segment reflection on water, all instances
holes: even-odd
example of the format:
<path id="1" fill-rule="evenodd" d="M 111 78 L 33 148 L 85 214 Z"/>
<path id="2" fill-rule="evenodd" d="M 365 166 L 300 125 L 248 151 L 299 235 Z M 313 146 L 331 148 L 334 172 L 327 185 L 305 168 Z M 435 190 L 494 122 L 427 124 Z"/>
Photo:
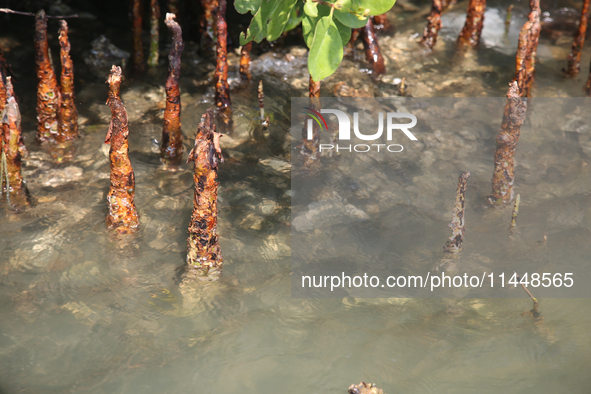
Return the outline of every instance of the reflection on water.
<path id="1" fill-rule="evenodd" d="M 0 393 L 192 393 L 213 390 L 220 393 L 343 392 L 352 382 L 374 381 L 388 393 L 524 393 L 586 393 L 591 384 L 587 371 L 591 344 L 589 302 L 581 299 L 541 299 L 542 321 L 521 315 L 532 307 L 523 293 L 520 299 L 291 299 L 290 294 L 290 172 L 289 97 L 304 95 L 307 85 L 304 50 L 292 47 L 290 56 L 268 54 L 253 63 L 254 80 L 265 79 L 267 112 L 274 117 L 268 133 L 259 133 L 251 122 L 257 116 L 256 83 L 234 95 L 236 132 L 222 139 L 227 162 L 220 169 L 220 233 L 225 262 L 222 281 L 201 287 L 174 284 L 176 269 L 183 264 L 193 191 L 190 165 L 172 173 L 161 170 L 153 139 L 160 137 L 163 96 L 161 87 L 133 80 L 124 90 L 123 99 L 129 110 L 131 159 L 136 175 L 136 200 L 142 227 L 137 237 L 117 241 L 105 228 L 109 148 L 102 144 L 108 125 L 108 109 L 104 104 L 106 89 L 103 82 L 80 84 L 81 119 L 85 124 L 75 160 L 55 166 L 44 149 L 33 145 L 34 125 L 34 88 L 23 92 L 25 133 L 31 154 L 24 172 L 37 205 L 18 216 L 2 210 L 0 245 Z M 442 49 L 431 57 L 420 53 L 408 38 L 424 26 L 424 16 L 396 11 L 398 34 L 382 38 L 390 75 L 378 84 L 359 71 L 361 60 L 346 60 L 337 75 L 325 82 L 323 94 L 330 95 L 334 84 L 343 79 L 352 87 L 387 96 L 397 93 L 395 78 L 406 77 L 411 95 L 503 95 L 513 72 L 513 57 L 502 40 L 482 49 L 470 67 L 451 67 L 450 40 L 442 39 Z M 529 197 L 523 195 L 521 223 L 552 222 L 566 229 L 557 243 L 550 237 L 545 247 L 554 262 L 589 239 L 588 131 L 574 119 L 559 144 L 543 145 L 548 136 L 523 135 L 520 145 L 518 176 Z M 385 170 L 411 201 L 407 222 L 447 221 L 451 205 L 428 200 L 433 187 L 419 168 L 427 164 L 449 179 L 457 178 L 457 160 L 478 162 L 478 171 L 492 173 L 492 155 L 497 129 L 469 130 L 452 140 L 462 151 L 451 149 L 448 156 L 420 155 L 421 163 L 393 163 Z M 189 58 L 182 77 L 183 127 L 189 147 L 199 118 L 214 98 L 205 63 Z M 537 75 L 539 95 L 580 95 L 581 80 L 562 81 L 558 59 L 541 62 Z M 439 249 L 448 229 L 430 228 L 423 253 Z M 524 225 L 522 237 L 535 244 L 544 231 Z M 474 199 L 489 192 L 487 181 L 473 184 Z M 557 51 L 569 44 L 541 40 L 542 45 Z M 487 13 L 489 20 L 502 19 L 504 7 Z M 532 247 L 515 248 L 515 257 L 526 258 Z M 164 68 L 151 80 L 165 80 Z M 406 229 L 392 224 L 402 235 Z M 421 263 L 421 253 L 411 257 Z M 485 230 L 472 226 L 473 233 Z M 455 10 L 466 9 L 461 2 Z"/>

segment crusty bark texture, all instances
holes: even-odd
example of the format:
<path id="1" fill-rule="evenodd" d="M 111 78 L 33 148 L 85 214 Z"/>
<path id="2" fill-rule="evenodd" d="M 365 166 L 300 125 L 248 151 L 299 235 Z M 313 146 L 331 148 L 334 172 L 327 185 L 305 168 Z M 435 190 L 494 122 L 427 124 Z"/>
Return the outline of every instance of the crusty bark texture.
<path id="1" fill-rule="evenodd" d="M 518 46 L 516 57 L 516 71 L 514 79 L 518 84 L 521 97 L 530 97 L 534 77 L 537 47 L 541 30 L 540 17 L 541 11 L 540 9 L 539 0 L 530 0 L 530 12 L 528 16 L 528 20 L 524 23 L 519 35 Z"/>
<path id="2" fill-rule="evenodd" d="M 40 10 L 37 14 L 35 20 L 35 37 L 36 65 L 38 81 L 37 96 L 37 139 L 40 141 L 57 141 L 58 127 L 58 111 L 60 100 L 60 93 L 56 77 L 50 61 L 47 34 L 47 17 L 44 11 Z"/>
<path id="3" fill-rule="evenodd" d="M 432 48 L 436 44 L 438 33 L 441 28 L 441 16 L 443 9 L 442 0 L 432 0 L 432 6 L 431 11 L 427 19 L 427 26 L 425 27 L 421 42 L 424 46 L 428 48 Z"/>
<path id="4" fill-rule="evenodd" d="M 515 164 L 514 155 L 516 147 L 520 134 L 520 129 L 526 117 L 527 103 L 526 99 L 521 98 L 518 85 L 516 81 L 511 83 L 507 95 L 508 99 L 504 110 L 504 114 L 500 132 L 496 139 L 497 145 L 496 151 L 494 157 L 494 171 L 492 179 L 492 194 L 488 197 L 491 204 L 498 206 L 511 202 L 514 194 L 513 186 L 514 182 L 514 168 Z"/>
<path id="5" fill-rule="evenodd" d="M 58 114 L 58 133 L 57 140 L 61 142 L 76 139 L 78 136 L 78 115 L 75 102 L 74 83 L 74 70 L 72 61 L 70 55 L 70 43 L 68 37 L 68 26 L 65 20 L 60 20 L 59 38 L 61 66 L 61 78 L 60 82 L 61 88 L 61 97 Z"/>
<path id="6" fill-rule="evenodd" d="M 583 3 L 579 25 L 574 38 L 570 53 L 567 59 L 567 66 L 565 70 L 565 73 L 570 76 L 576 76 L 580 70 L 580 63 L 582 51 L 585 40 L 588 21 L 590 0 L 584 0 Z"/>
<path id="7" fill-rule="evenodd" d="M 484 16 L 486 8 L 486 0 L 470 0 L 468 5 L 466 21 L 456 43 L 461 47 L 475 47 L 479 44 L 484 20 Z"/>
<path id="8" fill-rule="evenodd" d="M 218 6 L 218 0 L 201 0 L 202 12 L 199 20 L 200 28 L 200 35 L 201 39 L 200 43 L 200 47 L 206 51 L 211 51 L 211 49 L 214 45 L 215 31 L 215 16 L 216 10 Z"/>
<path id="9" fill-rule="evenodd" d="M 381 53 L 373 23 L 371 17 L 367 23 L 364 27 L 360 29 L 361 36 L 363 40 L 366 57 L 372 68 L 374 76 L 379 76 L 385 72 L 385 66 L 384 59 Z"/>
<path id="10" fill-rule="evenodd" d="M 460 175 L 456 195 L 456 199 L 452 216 L 452 220 L 449 226 L 452 230 L 452 234 L 444 247 L 443 247 L 446 252 L 454 254 L 458 253 L 462 250 L 465 233 L 465 198 L 467 181 L 470 176 L 470 172 L 466 171 Z"/>
<path id="11" fill-rule="evenodd" d="M 215 19 L 217 40 L 216 53 L 216 68 L 214 78 L 216 82 L 215 97 L 215 102 L 219 112 L 219 118 L 226 127 L 231 127 L 232 121 L 232 114 L 229 85 L 227 80 L 228 76 L 227 49 L 227 39 L 228 35 L 227 28 L 227 24 L 225 19 L 226 9 L 226 0 L 218 0 L 218 6 Z"/>
<path id="12" fill-rule="evenodd" d="M 180 163 L 183 151 L 181 123 L 181 102 L 179 86 L 179 82 L 181 67 L 181 57 L 184 46 L 181 27 L 175 20 L 174 14 L 168 12 L 165 22 L 167 26 L 173 34 L 173 41 L 169 56 L 169 71 L 166 83 L 166 107 L 164 117 L 161 152 L 161 157 L 166 164 L 177 165 Z"/>
<path id="13" fill-rule="evenodd" d="M 107 80 L 109 87 L 109 94 L 107 102 L 112 114 L 111 122 L 105 143 L 110 143 L 110 188 L 107 198 L 109 206 L 109 212 L 107 216 L 107 225 L 121 234 L 134 232 L 139 225 L 139 217 L 134 203 L 135 189 L 135 178 L 128 154 L 128 134 L 129 134 L 127 113 L 120 97 L 121 67 L 113 66 L 111 73 Z"/>
<path id="14" fill-rule="evenodd" d="M 1 179 L 0 182 L 2 193 L 6 193 L 11 210 L 20 210 L 31 204 L 28 190 L 21 171 L 22 157 L 27 154 L 22 139 L 21 118 L 18 104 L 14 96 L 13 87 L 11 81 L 11 77 L 6 77 L 6 95 L 7 97 L 1 121 L 2 153 L 4 157 L 0 166 L 2 170 L 0 174 Z"/>
<path id="15" fill-rule="evenodd" d="M 222 152 L 219 146 L 220 134 L 216 132 L 215 119 L 213 109 L 209 108 L 203 116 L 196 135 L 194 146 L 189 155 L 188 162 L 194 161 L 194 207 L 188 231 L 188 245 L 186 278 L 201 278 L 214 279 L 220 276 L 223 261 L 217 233 L 218 213 L 217 201 L 218 187 L 218 162 L 223 162 Z"/>

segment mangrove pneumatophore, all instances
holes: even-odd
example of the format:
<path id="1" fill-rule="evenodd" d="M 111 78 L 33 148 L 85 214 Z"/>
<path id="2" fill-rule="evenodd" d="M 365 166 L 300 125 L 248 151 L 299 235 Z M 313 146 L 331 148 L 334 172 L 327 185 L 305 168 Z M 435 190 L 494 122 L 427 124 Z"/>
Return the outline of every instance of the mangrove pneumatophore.
<path id="1" fill-rule="evenodd" d="M 158 65 L 159 55 L 159 29 L 160 9 L 159 0 L 150 0 L 150 45 L 148 61 L 147 62 L 149 67 L 155 67 Z"/>
<path id="2" fill-rule="evenodd" d="M 200 48 L 210 51 L 214 44 L 215 38 L 215 13 L 218 6 L 218 0 L 201 0 L 202 13 L 199 20 L 200 28 Z"/>
<path id="3" fill-rule="evenodd" d="M 57 140 L 60 142 L 71 140 L 78 137 L 78 115 L 75 102 L 74 85 L 74 70 L 72 61 L 70 55 L 70 43 L 68 37 L 68 26 L 65 20 L 60 21 L 59 37 L 61 66 L 60 93 L 60 99 L 58 115 L 58 131 Z"/>
<path id="4" fill-rule="evenodd" d="M 2 51 L 0 47 L 0 114 L 4 108 L 7 99 L 6 94 L 6 79 L 8 75 L 8 64 L 5 59 Z"/>
<path id="5" fill-rule="evenodd" d="M 132 48 L 133 56 L 132 54 L 134 69 L 136 72 L 141 73 L 145 70 L 143 49 L 142 42 L 142 23 L 143 23 L 141 11 L 141 0 L 131 0 L 131 8 L 132 30 Z"/>
<path id="6" fill-rule="evenodd" d="M 484 16 L 486 8 L 486 0 L 470 0 L 467 9 L 467 17 L 462 30 L 457 40 L 457 44 L 461 47 L 475 47 L 479 44 L 484 20 Z"/>
<path id="7" fill-rule="evenodd" d="M 368 383 L 362 382 L 358 385 L 353 384 L 349 387 L 348 392 L 348 394 L 384 394 L 383 390 L 377 388 L 375 384 L 371 383 Z"/>
<path id="8" fill-rule="evenodd" d="M 251 79 L 250 63 L 251 59 L 250 54 L 252 47 L 252 41 L 251 41 L 241 47 L 240 58 L 240 66 L 239 68 L 240 82 L 243 86 L 249 83 Z"/>
<path id="9" fill-rule="evenodd" d="M 427 19 L 427 24 L 424 30 L 420 43 L 427 48 L 431 49 L 436 45 L 437 37 L 442 25 L 441 20 L 441 16 L 442 12 L 454 5 L 457 2 L 454 0 L 432 0 L 432 5 L 430 13 Z"/>
<path id="10" fill-rule="evenodd" d="M 371 17 L 367 22 L 367 23 L 364 27 L 360 29 L 360 34 L 363 40 L 366 57 L 372 68 L 374 76 L 379 76 L 385 72 L 385 68 L 384 59 L 381 53 L 374 27 Z"/>
<path id="11" fill-rule="evenodd" d="M 185 274 L 187 278 L 201 278 L 214 279 L 220 276 L 223 261 L 217 233 L 218 211 L 217 203 L 218 185 L 218 162 L 224 162 L 219 142 L 220 134 L 216 132 L 216 128 L 213 109 L 209 108 L 203 116 L 196 135 L 194 146 L 189 155 L 188 162 L 194 161 L 194 206 L 188 231 L 187 270 Z"/>
<path id="12" fill-rule="evenodd" d="M 37 13 L 35 20 L 35 37 L 36 65 L 38 81 L 37 94 L 37 139 L 40 141 L 56 141 L 58 132 L 58 111 L 60 99 L 60 93 L 56 76 L 53 69 L 50 59 L 47 35 L 47 17 L 43 9 Z"/>
<path id="13" fill-rule="evenodd" d="M 462 250 L 465 233 L 465 198 L 467 181 L 470 176 L 470 172 L 466 171 L 460 175 L 456 194 L 456 198 L 453 210 L 452 219 L 448 226 L 452 229 L 452 234 L 444 247 L 444 251 L 454 254 L 458 253 Z"/>
<path id="14" fill-rule="evenodd" d="M 218 7 L 216 13 L 215 22 L 217 39 L 216 52 L 216 66 L 214 78 L 216 83 L 215 88 L 215 102 L 218 109 L 219 118 L 224 126 L 229 129 L 232 124 L 232 114 L 229 85 L 227 80 L 228 76 L 227 47 L 227 25 L 225 17 L 226 13 L 226 0 L 218 0 Z"/>
<path id="15" fill-rule="evenodd" d="M 574 38 L 570 53 L 567 59 L 567 66 L 564 70 L 565 73 L 570 76 L 576 76 L 580 70 L 580 63 L 582 51 L 584 45 L 589 15 L 589 10 L 590 0 L 584 0 L 583 3 L 579 25 Z"/>
<path id="16" fill-rule="evenodd" d="M 184 46 L 181 27 L 175 20 L 175 16 L 171 13 L 167 13 L 165 21 L 166 26 L 170 29 L 173 35 L 173 41 L 169 56 L 169 71 L 165 87 L 166 91 L 166 107 L 164 115 L 161 152 L 161 156 L 165 164 L 178 165 L 182 157 L 183 150 L 181 124 L 181 102 L 179 86 L 179 82 L 181 67 L 181 57 Z"/>
<path id="17" fill-rule="evenodd" d="M 7 77 L 5 90 L 6 94 L 6 100 L 1 121 L 1 143 L 2 147 L 1 154 L 2 158 L 0 166 L 1 168 L 0 174 L 1 178 L 0 182 L 2 192 L 5 193 L 11 209 L 19 210 L 31 204 L 28 190 L 23 178 L 21 169 L 22 159 L 27 153 L 22 139 L 21 118 L 18 104 L 14 96 L 14 91 L 11 81 L 11 77 Z"/>
<path id="18" fill-rule="evenodd" d="M 539 0 L 530 0 L 530 12 L 528 16 L 528 20 L 523 25 L 519 35 L 518 46 L 516 57 L 516 72 L 513 81 L 517 82 L 521 97 L 530 97 L 535 71 L 536 53 L 541 29 L 540 18 L 541 11 L 540 9 Z"/>
<path id="19" fill-rule="evenodd" d="M 517 143 L 519 139 L 521 126 L 525 120 L 527 108 L 527 103 L 526 99 L 521 97 L 516 80 L 510 84 L 507 94 L 507 102 L 505 106 L 501 130 L 496 140 L 497 146 L 494 158 L 494 171 L 492 179 L 492 193 L 488 198 L 491 204 L 498 206 L 511 202 L 514 194 L 513 186 L 514 182 L 514 166 L 515 164 L 514 155 Z"/>
<path id="20" fill-rule="evenodd" d="M 518 215 L 519 209 L 519 205 L 521 200 L 520 198 L 520 194 L 517 194 L 517 196 L 515 200 L 514 207 L 512 213 L 512 217 L 510 225 L 510 228 L 516 227 L 516 220 Z"/>
<path id="21" fill-rule="evenodd" d="M 108 226 L 121 234 L 133 232 L 139 225 L 139 219 L 134 202 L 135 190 L 135 178 L 128 154 L 128 134 L 129 134 L 127 113 L 120 97 L 120 89 L 122 73 L 120 67 L 113 66 L 107 81 L 109 88 L 107 104 L 111 110 L 112 117 L 105 143 L 110 143 L 110 187 L 107 198 L 109 209 L 107 220 Z"/>

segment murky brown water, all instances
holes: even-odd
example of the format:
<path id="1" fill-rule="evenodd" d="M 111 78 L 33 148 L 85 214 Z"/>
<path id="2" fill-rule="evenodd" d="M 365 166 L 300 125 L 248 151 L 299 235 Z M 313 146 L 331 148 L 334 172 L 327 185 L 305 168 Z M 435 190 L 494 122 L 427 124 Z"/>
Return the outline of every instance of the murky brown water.
<path id="1" fill-rule="evenodd" d="M 255 83 L 233 95 L 236 134 L 221 139 L 227 160 L 220 171 L 220 236 L 225 262 L 222 281 L 201 287 L 175 285 L 175 270 L 184 263 L 186 232 L 192 206 L 192 166 L 186 165 L 175 173 L 161 170 L 154 138 L 160 140 L 166 65 L 143 80 L 130 80 L 122 95 L 130 116 L 130 155 L 136 175 L 136 202 L 141 218 L 141 231 L 134 239 L 114 240 L 105 227 L 109 166 L 104 138 L 109 122 L 105 84 L 87 71 L 78 73 L 78 96 L 83 129 L 74 161 L 54 165 L 46 151 L 34 143 L 35 82 L 23 77 L 16 89 L 22 103 L 26 142 L 31 152 L 24 172 L 37 205 L 18 216 L 3 209 L 0 233 L 0 393 L 190 393 L 212 391 L 223 393 L 340 393 L 361 380 L 375 382 L 387 393 L 587 393 L 591 384 L 587 369 L 591 345 L 591 307 L 587 299 L 541 299 L 542 321 L 521 315 L 532 308 L 524 293 L 516 299 L 291 299 L 290 295 L 290 99 L 306 93 L 305 50 L 290 48 L 293 59 L 283 53 L 264 55 L 253 63 L 254 80 L 265 80 L 267 112 L 274 118 L 267 134 L 252 131 L 252 121 L 258 114 Z M 454 60 L 450 45 L 463 22 L 453 21 L 466 7 L 461 2 L 444 19 L 445 27 L 436 55 L 424 55 L 409 38 L 424 27 L 424 17 L 395 8 L 392 14 L 398 33 L 381 40 L 390 73 L 378 84 L 358 69 L 366 66 L 363 60 L 346 60 L 338 73 L 323 85 L 323 95 L 331 95 L 333 84 L 344 79 L 350 86 L 388 96 L 399 92 L 394 78 L 406 78 L 409 94 L 416 96 L 502 96 L 513 74 L 515 35 L 523 20 L 518 9 L 507 38 L 487 22 L 504 18 L 504 6 L 488 11 L 484 46 L 469 60 Z M 566 256 L 586 265 L 586 256 L 568 252 L 587 248 L 589 236 L 589 130 L 583 128 L 577 134 L 523 135 L 518 148 L 520 191 L 527 195 L 519 218 L 524 227 L 513 253 L 516 259 L 525 259 L 543 247 L 553 265 Z M 418 163 L 403 163 L 392 170 L 402 189 L 400 196 L 413 207 L 407 225 L 442 223 L 444 227 L 427 226 L 416 255 L 408 255 L 407 265 L 425 258 L 419 252 L 439 250 L 447 235 L 446 221 L 451 213 L 452 198 L 428 199 L 432 178 L 443 178 L 452 195 L 460 166 L 471 162 L 481 174 L 491 173 L 496 130 L 478 131 L 479 139 L 459 133 L 447 150 L 421 156 Z M 188 44 L 182 73 L 183 129 L 189 146 L 201 114 L 213 103 L 211 68 Z M 573 80 L 564 80 L 560 73 L 570 41 L 545 37 L 540 41 L 537 96 L 581 96 L 587 69 Z M 477 203 L 490 190 L 487 181 L 475 182 L 468 219 L 487 215 Z M 12 63 L 32 58 L 28 41 L 6 53 Z M 474 255 L 481 248 L 490 251 L 482 236 L 468 234 L 466 243 Z M 545 246 L 536 243 L 546 233 L 539 223 L 555 224 Z M 24 76 L 30 75 L 31 66 L 13 67 Z M 582 65 L 590 63 L 587 50 Z M 490 220 L 507 224 L 500 216 Z M 559 143 L 545 145 L 552 137 Z"/>

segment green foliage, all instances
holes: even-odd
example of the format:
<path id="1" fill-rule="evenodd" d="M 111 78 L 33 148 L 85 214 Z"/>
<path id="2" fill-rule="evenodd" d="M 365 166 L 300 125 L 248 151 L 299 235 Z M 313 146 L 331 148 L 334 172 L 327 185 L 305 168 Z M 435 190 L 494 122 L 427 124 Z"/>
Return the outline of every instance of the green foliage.
<path id="1" fill-rule="evenodd" d="M 308 61 L 308 68 L 313 80 L 319 81 L 333 74 L 342 60 L 343 54 L 343 48 L 348 42 L 351 36 L 351 29 L 364 27 L 370 16 L 384 14 L 393 6 L 396 0 L 246 0 L 235 0 L 234 4 L 237 11 L 243 14 L 249 12 L 254 16 L 246 33 L 241 33 L 240 42 L 243 45 L 253 40 L 258 43 L 265 38 L 269 41 L 276 40 L 283 32 L 293 29 L 301 22 L 304 39 L 310 51 Z"/>

